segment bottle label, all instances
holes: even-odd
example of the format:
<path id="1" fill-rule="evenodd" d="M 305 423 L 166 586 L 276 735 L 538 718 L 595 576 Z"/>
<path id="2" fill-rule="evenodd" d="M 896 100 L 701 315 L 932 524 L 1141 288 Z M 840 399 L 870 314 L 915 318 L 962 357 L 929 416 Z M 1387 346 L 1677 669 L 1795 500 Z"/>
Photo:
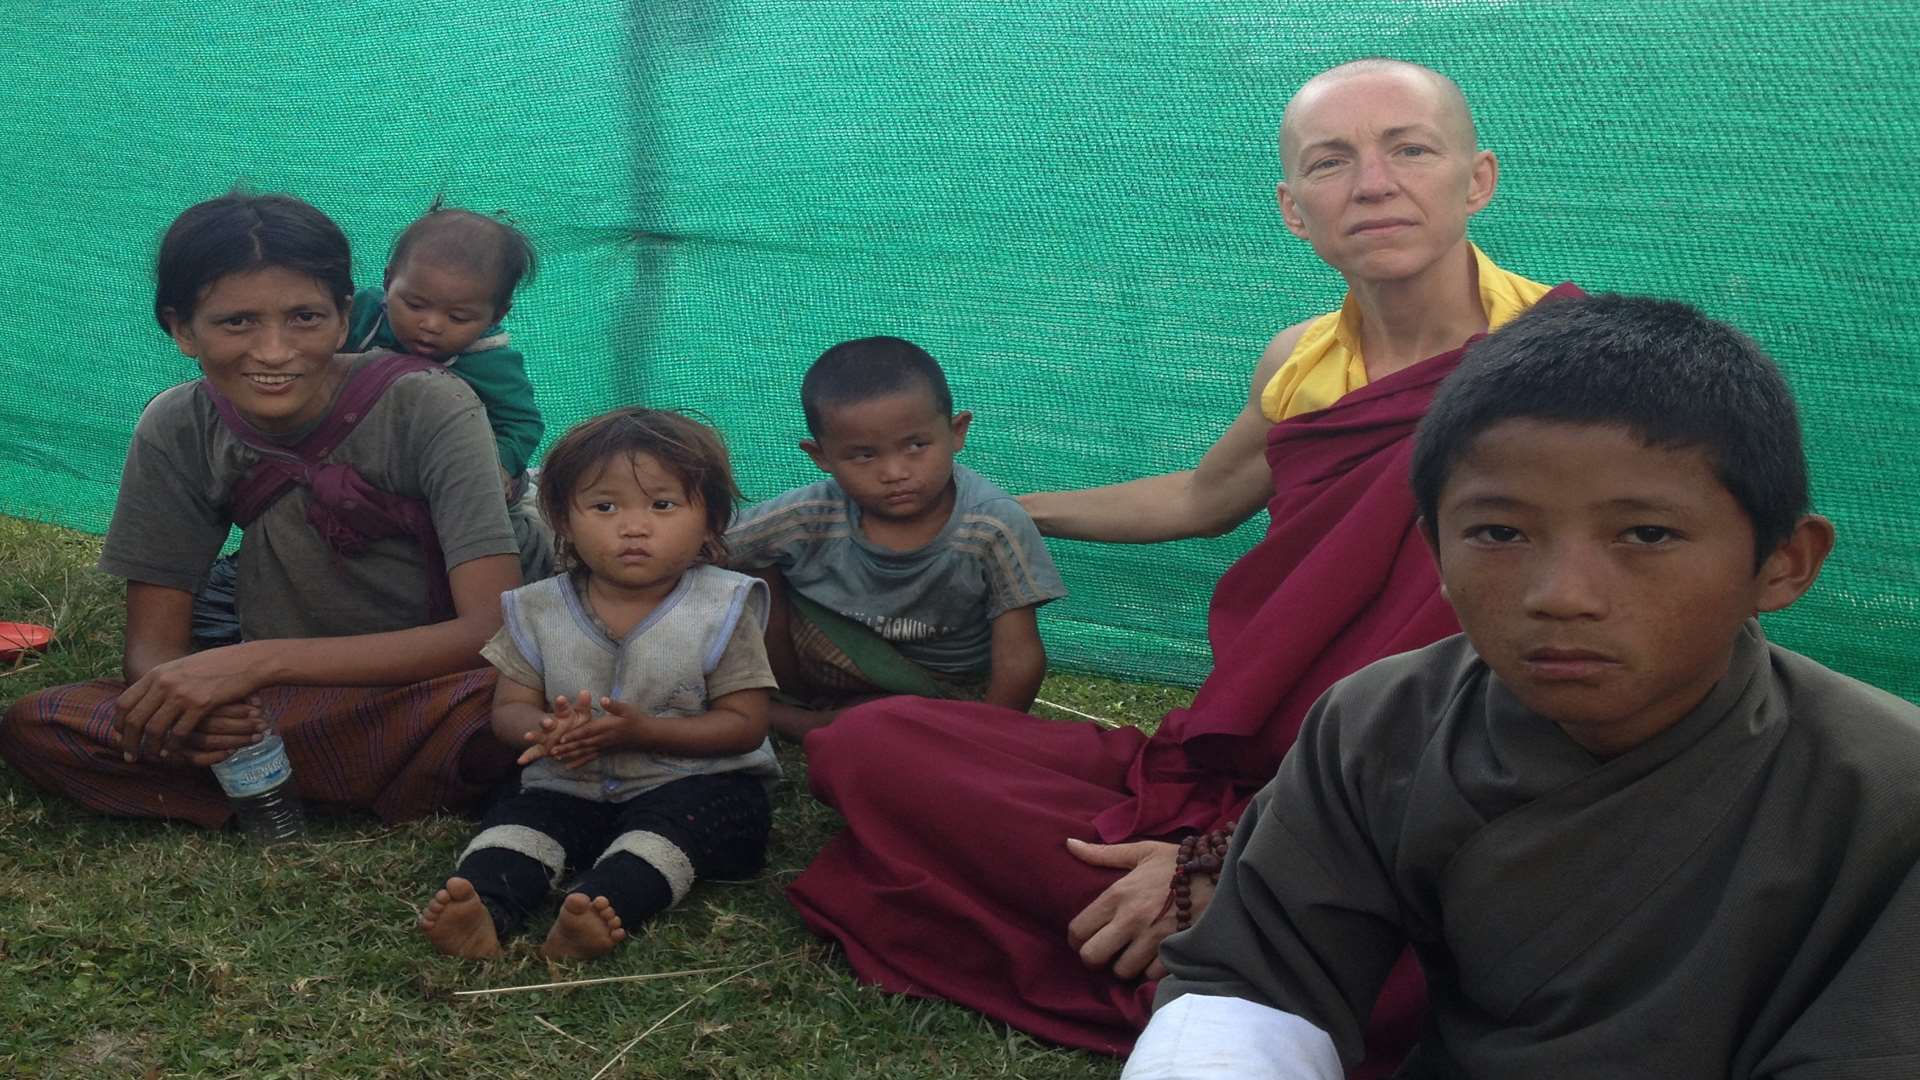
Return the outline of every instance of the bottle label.
<path id="1" fill-rule="evenodd" d="M 263 795 L 290 780 L 291 769 L 282 741 L 275 739 L 270 747 L 264 744 L 255 748 L 260 752 L 251 754 L 237 753 L 212 767 L 217 779 L 228 796 L 234 798 L 245 798 Z"/>

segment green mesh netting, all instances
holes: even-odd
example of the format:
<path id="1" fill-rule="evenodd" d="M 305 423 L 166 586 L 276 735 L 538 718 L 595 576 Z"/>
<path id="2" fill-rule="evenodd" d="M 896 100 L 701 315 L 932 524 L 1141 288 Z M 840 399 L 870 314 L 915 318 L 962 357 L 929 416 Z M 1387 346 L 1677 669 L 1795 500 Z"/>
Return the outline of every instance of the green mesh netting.
<path id="1" fill-rule="evenodd" d="M 1770 625 L 1779 640 L 1919 700 L 1920 569 L 1916 336 L 1920 214 L 1911 162 L 1920 140 L 1920 25 L 1897 4 L 1635 0 L 1631 3 L 1177 0 L 545 2 L 450 0 L 283 6 L 223 1 L 96 3 L 13 4 L 0 65 L 0 292 L 8 301 L 0 360 L 0 511 L 102 530 L 132 423 L 146 398 L 192 371 L 151 322 L 148 264 L 158 234 L 176 211 L 237 181 L 302 194 L 336 217 L 357 243 L 359 280 L 376 281 L 389 238 L 440 190 L 470 208 L 511 210 L 539 243 L 546 264 L 511 316 L 553 431 L 615 402 L 702 409 L 727 432 L 752 498 L 807 480 L 797 374 L 828 343 L 874 332 L 907 334 L 939 356 L 976 423 L 964 460 L 1012 490 L 1101 483 L 1192 464 L 1243 401 L 1252 362 L 1274 330 L 1337 304 L 1340 284 L 1278 221 L 1273 133 L 1284 98 L 1310 73 L 1357 55 L 1385 53 L 1429 63 L 1459 79 L 1503 165 L 1502 190 L 1473 233 L 1495 259 L 1536 279 L 1685 297 L 1749 330 L 1777 355 L 1802 396 L 1820 507 L 1838 521 L 1841 547 L 1814 595 Z M 1191 682 L 1208 668 L 1203 615 L 1212 583 L 1257 534 L 1258 522 L 1220 540 L 1136 548 L 1063 542 L 1052 548 L 1075 595 L 1045 610 L 1056 665 Z"/>

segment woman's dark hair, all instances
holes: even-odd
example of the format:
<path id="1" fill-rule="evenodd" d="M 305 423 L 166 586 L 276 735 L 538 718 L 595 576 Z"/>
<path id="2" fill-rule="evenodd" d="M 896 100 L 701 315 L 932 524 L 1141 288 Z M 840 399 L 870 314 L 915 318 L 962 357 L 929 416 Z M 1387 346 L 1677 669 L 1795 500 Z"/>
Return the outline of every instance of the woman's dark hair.
<path id="1" fill-rule="evenodd" d="M 155 264 L 155 316 L 163 330 L 172 331 L 172 322 L 188 322 L 206 290 L 222 277 L 265 267 L 281 267 L 309 275 L 324 286 L 342 313 L 349 309 L 353 292 L 350 249 L 346 236 L 327 215 L 297 197 L 281 194 L 255 194 L 238 189 L 187 208 L 172 222 L 161 242 Z"/>
<path id="2" fill-rule="evenodd" d="M 529 238 L 501 213 L 492 216 L 445 205 L 443 196 L 436 197 L 425 213 L 404 229 L 394 241 L 383 280 L 388 285 L 412 257 L 462 269 L 484 276 L 492 285 L 491 299 L 496 320 L 506 315 L 517 287 L 536 276 L 537 256 Z"/>
<path id="3" fill-rule="evenodd" d="M 1457 369 L 1443 381 L 1416 433 L 1411 475 L 1415 497 L 1429 533 L 1436 531 L 1438 503 L 1451 471 L 1481 433 L 1506 420 L 1524 419 L 1625 428 L 1651 447 L 1700 449 L 1750 520 L 1755 532 L 1757 567 L 1787 539 L 1809 507 L 1809 481 L 1794 398 L 1784 378 L 1758 345 L 1740 331 L 1681 302 L 1614 294 L 1542 302 L 1469 349 Z"/>
<path id="4" fill-rule="evenodd" d="M 699 555 L 704 562 L 724 563 L 726 556 L 724 536 L 731 523 L 740 493 L 733 478 L 726 448 L 716 430 L 676 412 L 625 406 L 582 422 L 565 433 L 546 454 L 539 473 L 540 508 L 556 532 L 557 561 L 563 571 L 578 568 L 579 559 L 564 535 L 575 492 L 598 477 L 604 469 L 622 465 L 634 455 L 647 454 L 681 482 L 689 496 L 698 500 L 705 514 L 708 535 Z"/>

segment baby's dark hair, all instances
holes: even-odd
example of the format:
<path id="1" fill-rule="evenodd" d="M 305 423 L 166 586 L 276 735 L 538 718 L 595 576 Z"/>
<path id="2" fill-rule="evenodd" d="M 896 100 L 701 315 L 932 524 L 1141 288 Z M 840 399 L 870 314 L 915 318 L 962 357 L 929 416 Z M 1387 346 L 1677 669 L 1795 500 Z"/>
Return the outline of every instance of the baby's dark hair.
<path id="1" fill-rule="evenodd" d="M 557 560 L 564 571 L 579 567 L 578 556 L 564 536 L 575 493 L 598 478 L 606 468 L 619 467 L 637 454 L 648 454 L 682 483 L 688 495 L 698 500 L 705 514 L 708 534 L 700 552 L 703 562 L 724 563 L 727 554 L 724 539 L 740 495 L 731 471 L 728 453 L 720 435 L 710 427 L 673 411 L 625 406 L 581 422 L 564 434 L 546 454 L 539 475 L 540 509 L 556 531 Z"/>
<path id="2" fill-rule="evenodd" d="M 382 282 L 388 285 L 412 257 L 485 275 L 494 284 L 491 299 L 496 319 L 506 315 L 518 286 L 536 277 L 537 257 L 529 238 L 503 216 L 488 216 L 469 210 L 446 206 L 443 197 L 436 197 L 426 212 L 401 232 L 394 242 Z"/>
<path id="3" fill-rule="evenodd" d="M 1590 297 L 1544 301 L 1472 347 L 1440 387 L 1416 434 L 1412 466 L 1412 489 L 1430 535 L 1437 531 L 1437 507 L 1449 474 L 1480 434 L 1505 420 L 1524 419 L 1626 428 L 1650 447 L 1701 449 L 1754 526 L 1757 568 L 1792 532 L 1809 505 L 1809 481 L 1794 398 L 1784 378 L 1759 346 L 1740 331 L 1677 301 L 1602 293 Z"/>
<path id="4" fill-rule="evenodd" d="M 281 267 L 311 276 L 324 286 L 342 313 L 350 307 L 353 291 L 350 248 L 345 234 L 330 218 L 307 202 L 287 194 L 257 194 L 237 188 L 224 195 L 191 206 L 176 217 L 161 240 L 155 263 L 155 316 L 162 329 L 171 332 L 173 322 L 189 322 L 204 292 L 222 277 L 268 267 Z"/>
<path id="5" fill-rule="evenodd" d="M 898 337 L 878 336 L 844 342 L 826 349 L 807 371 L 801 384 L 801 402 L 809 432 L 817 441 L 822 435 L 821 413 L 822 409 L 858 403 L 891 394 L 925 387 L 936 409 L 943 417 L 952 415 L 952 396 L 942 369 L 930 354 L 912 342 Z"/>

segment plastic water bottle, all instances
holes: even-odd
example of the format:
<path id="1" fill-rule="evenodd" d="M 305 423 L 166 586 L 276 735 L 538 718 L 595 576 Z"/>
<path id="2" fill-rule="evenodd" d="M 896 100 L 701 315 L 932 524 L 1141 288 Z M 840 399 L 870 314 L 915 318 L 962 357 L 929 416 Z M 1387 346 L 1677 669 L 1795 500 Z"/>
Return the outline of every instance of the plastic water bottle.
<path id="1" fill-rule="evenodd" d="M 304 814 L 292 783 L 292 769 L 281 737 L 270 725 L 261 742 L 235 751 L 212 770 L 227 795 L 243 830 L 260 842 L 270 844 L 297 838 L 304 832 Z"/>

